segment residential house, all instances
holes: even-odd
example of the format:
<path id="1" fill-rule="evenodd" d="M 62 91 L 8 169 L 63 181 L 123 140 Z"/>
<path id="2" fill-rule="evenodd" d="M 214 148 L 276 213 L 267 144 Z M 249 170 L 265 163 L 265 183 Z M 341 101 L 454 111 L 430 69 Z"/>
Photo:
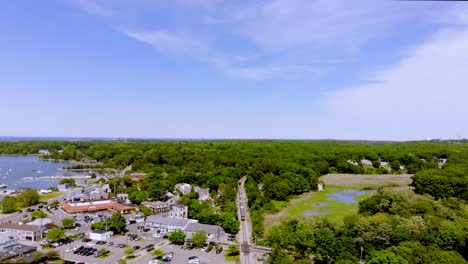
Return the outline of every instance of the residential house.
<path id="1" fill-rule="evenodd" d="M 189 194 L 191 192 L 191 188 L 192 188 L 190 184 L 184 183 L 179 183 L 175 185 L 175 189 L 180 191 L 183 195 Z"/>
<path id="2" fill-rule="evenodd" d="M 173 204 L 171 210 L 169 213 L 169 217 L 181 219 L 187 219 L 188 217 L 188 208 L 186 205 L 178 204 Z"/>
<path id="3" fill-rule="evenodd" d="M 361 161 L 361 165 L 362 164 L 366 166 L 373 166 L 372 161 L 366 159 L 362 159 Z"/>
<path id="4" fill-rule="evenodd" d="M 199 195 L 199 200 L 203 201 L 206 200 L 210 199 L 209 188 L 206 188 L 194 187 L 194 191 L 198 193 Z"/>

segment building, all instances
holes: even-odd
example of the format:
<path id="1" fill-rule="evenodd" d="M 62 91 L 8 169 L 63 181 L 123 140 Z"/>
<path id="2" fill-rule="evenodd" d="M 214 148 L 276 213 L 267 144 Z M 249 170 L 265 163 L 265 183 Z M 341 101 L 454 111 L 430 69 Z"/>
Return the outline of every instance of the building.
<path id="1" fill-rule="evenodd" d="M 199 200 L 203 201 L 206 200 L 210 199 L 209 188 L 206 188 L 194 187 L 194 191 L 198 193 L 199 195 Z"/>
<path id="2" fill-rule="evenodd" d="M 14 223 L 1 223 L 0 226 L 0 232 L 14 232 L 18 236 L 20 240 L 37 241 L 41 240 L 42 238 L 42 233 L 40 227 L 35 225 L 25 225 Z"/>
<path id="3" fill-rule="evenodd" d="M 136 211 L 136 206 L 122 204 L 115 200 L 101 200 L 91 201 L 77 202 L 65 201 L 60 204 L 61 208 L 68 213 L 86 213 L 90 212 L 109 211 L 115 211 L 119 212 L 123 214 L 127 214 Z"/>
<path id="4" fill-rule="evenodd" d="M 361 164 L 368 166 L 373 166 L 372 161 L 366 159 L 362 159 L 361 162 Z"/>
<path id="5" fill-rule="evenodd" d="M 143 202 L 142 204 L 147 207 L 151 209 L 153 214 L 156 215 L 162 215 L 167 216 L 171 210 L 171 204 L 166 202 L 158 201 L 154 202 Z"/>
<path id="6" fill-rule="evenodd" d="M 181 219 L 187 219 L 188 217 L 188 207 L 184 205 L 180 204 L 176 204 L 171 206 L 173 207 L 169 213 L 169 217 Z"/>
<path id="7" fill-rule="evenodd" d="M 201 223 L 196 222 L 192 222 L 188 224 L 184 230 L 184 232 L 187 236 L 189 239 L 196 232 L 201 231 L 205 231 L 207 235 L 210 240 L 215 239 L 217 239 L 224 234 L 224 231 L 222 227 L 215 225 L 199 224 Z"/>
<path id="8" fill-rule="evenodd" d="M 191 185 L 186 183 L 179 183 L 175 185 L 175 189 L 180 191 L 183 195 L 186 195 L 190 193 L 191 191 Z"/>
<path id="9" fill-rule="evenodd" d="M 107 199 L 108 197 L 108 193 L 101 189 L 96 188 L 96 189 L 91 190 L 88 194 L 88 199 L 91 200 L 100 200 Z"/>
<path id="10" fill-rule="evenodd" d="M 133 180 L 138 181 L 142 178 L 143 178 L 148 174 L 141 172 L 137 172 L 135 173 L 131 173 L 127 176 L 129 177 Z"/>
<path id="11" fill-rule="evenodd" d="M 57 187 L 58 191 L 65 192 L 71 188 L 72 187 L 70 183 L 64 183 L 66 184 L 61 184 L 57 185 Z"/>
<path id="12" fill-rule="evenodd" d="M 26 225 L 40 226 L 44 226 L 49 224 L 53 224 L 53 221 L 51 219 L 47 218 L 40 218 L 36 219 L 30 222 L 26 223 Z"/>
<path id="13" fill-rule="evenodd" d="M 38 155 L 39 154 L 46 156 L 50 156 L 50 151 L 45 149 L 42 149 L 38 151 Z"/>
<path id="14" fill-rule="evenodd" d="M 4 248 L 16 245 L 19 241 L 19 237 L 18 237 L 16 232 L 8 231 L 4 232 L 0 232 L 0 251 L 3 251 Z"/>
<path id="15" fill-rule="evenodd" d="M 113 234 L 113 232 L 111 231 L 97 230 L 93 230 L 95 231 L 91 231 L 89 235 L 89 238 L 93 240 L 104 241 L 108 240 Z"/>
<path id="16" fill-rule="evenodd" d="M 152 216 L 147 216 L 145 224 L 146 227 L 149 227 L 156 228 L 164 232 L 170 232 L 178 230 L 183 230 L 187 227 L 189 223 L 194 223 L 198 222 L 196 220 L 188 219 L 183 219 L 166 217 L 158 215 L 150 215 Z"/>

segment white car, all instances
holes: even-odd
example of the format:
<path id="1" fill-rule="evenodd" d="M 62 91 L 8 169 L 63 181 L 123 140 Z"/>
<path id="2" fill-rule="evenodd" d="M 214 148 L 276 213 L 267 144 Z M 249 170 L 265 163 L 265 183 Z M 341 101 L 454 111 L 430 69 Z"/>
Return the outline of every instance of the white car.
<path id="1" fill-rule="evenodd" d="M 203 247 L 201 250 L 204 252 L 206 252 L 207 248 L 208 247 Z"/>
<path id="2" fill-rule="evenodd" d="M 158 238 L 162 237 L 160 236 L 162 235 L 155 233 L 157 234 L 153 234 L 153 237 Z"/>
<path id="3" fill-rule="evenodd" d="M 151 260 L 147 263 L 150 264 L 158 264 L 161 263 L 157 260 Z"/>
<path id="4" fill-rule="evenodd" d="M 41 245 L 45 245 L 49 244 L 46 240 L 42 240 L 40 243 Z"/>
<path id="5" fill-rule="evenodd" d="M 200 261 L 198 257 L 196 256 L 192 256 L 188 258 L 188 263 L 191 264 L 198 264 Z"/>
<path id="6" fill-rule="evenodd" d="M 74 248 L 66 249 L 65 252 L 68 253 L 76 250 L 77 249 L 75 246 Z"/>
<path id="7" fill-rule="evenodd" d="M 94 243 L 90 242 L 86 244 L 86 246 L 91 247 L 97 245 Z"/>
<path id="8" fill-rule="evenodd" d="M 77 227 L 73 230 L 78 231 L 79 231 L 79 227 Z"/>

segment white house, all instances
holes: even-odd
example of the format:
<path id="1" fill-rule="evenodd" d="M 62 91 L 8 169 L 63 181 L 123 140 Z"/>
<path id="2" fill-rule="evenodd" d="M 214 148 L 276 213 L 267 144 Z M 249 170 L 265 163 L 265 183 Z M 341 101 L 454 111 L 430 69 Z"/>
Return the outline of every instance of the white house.
<path id="1" fill-rule="evenodd" d="M 179 183 L 175 185 L 175 189 L 179 190 L 183 194 L 185 195 L 190 193 L 191 191 L 191 185 L 186 183 Z"/>
<path id="2" fill-rule="evenodd" d="M 194 191 L 198 193 L 199 195 L 199 200 L 201 200 L 201 201 L 210 199 L 209 190 L 209 188 L 206 188 L 194 187 Z"/>
<path id="3" fill-rule="evenodd" d="M 40 192 L 38 193 L 43 194 L 47 194 L 52 192 L 52 190 L 42 189 L 38 191 Z"/>
<path id="4" fill-rule="evenodd" d="M 95 231 L 91 231 L 89 235 L 89 238 L 93 240 L 104 241 L 108 240 L 113 234 L 113 232 L 111 231 L 97 230 L 93 230 Z"/>
<path id="5" fill-rule="evenodd" d="M 362 159 L 361 162 L 361 164 L 368 166 L 372 166 L 372 164 L 373 166 L 372 161 L 366 159 Z"/>

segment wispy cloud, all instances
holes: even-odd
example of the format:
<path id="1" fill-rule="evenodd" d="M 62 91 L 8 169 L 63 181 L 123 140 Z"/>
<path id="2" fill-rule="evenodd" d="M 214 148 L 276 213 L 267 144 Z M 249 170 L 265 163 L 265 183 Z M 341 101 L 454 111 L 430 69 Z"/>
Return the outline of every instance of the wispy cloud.
<path id="1" fill-rule="evenodd" d="M 65 1 L 83 11 L 96 16 L 105 17 L 110 17 L 116 15 L 116 12 L 110 8 L 106 7 L 103 6 L 92 0 L 67 0 Z"/>
<path id="2" fill-rule="evenodd" d="M 321 73 L 320 71 L 313 67 L 303 66 L 279 65 L 265 65 L 263 66 L 252 67 L 248 66 L 247 67 L 237 66 L 231 66 L 224 68 L 224 69 L 228 75 L 234 77 L 244 79 L 256 80 L 277 79 L 297 79 L 306 76 L 314 76 Z"/>
<path id="3" fill-rule="evenodd" d="M 143 42 L 163 51 L 167 51 L 181 53 L 188 53 L 199 52 L 203 51 L 207 49 L 207 44 L 200 40 L 186 34 L 175 33 L 168 30 L 137 31 L 127 30 L 121 30 L 124 34 L 136 40 Z"/>
<path id="4" fill-rule="evenodd" d="M 453 26 L 442 29 L 424 43 L 413 48 L 410 53 L 397 64 L 372 75 L 372 82 L 354 87 L 349 87 L 326 94 L 321 99 L 322 104 L 319 116 L 315 121 L 330 138 L 367 139 L 397 139 L 401 140 L 431 138 L 456 138 L 467 135 L 468 125 L 460 120 L 465 120 L 468 113 L 465 100 L 468 96 L 468 91 L 465 86 L 468 81 L 468 54 L 465 49 L 468 45 L 468 27 Z"/>

